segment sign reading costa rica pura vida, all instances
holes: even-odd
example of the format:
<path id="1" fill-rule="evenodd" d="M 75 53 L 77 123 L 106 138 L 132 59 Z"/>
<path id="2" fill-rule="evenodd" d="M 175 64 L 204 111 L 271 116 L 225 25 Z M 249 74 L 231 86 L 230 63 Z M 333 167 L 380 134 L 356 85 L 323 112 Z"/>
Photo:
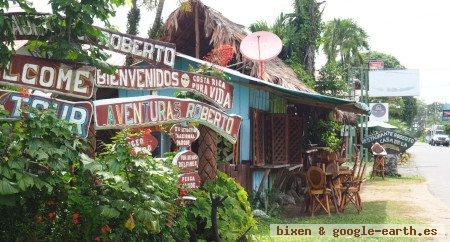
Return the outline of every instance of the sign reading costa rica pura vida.
<path id="1" fill-rule="evenodd" d="M 61 119 L 66 120 L 75 125 L 73 132 L 85 139 L 88 135 L 89 127 L 91 120 L 93 109 L 92 104 L 86 101 L 80 102 L 72 102 L 56 99 L 52 99 L 35 95 L 14 92 L 10 91 L 0 90 L 0 104 L 10 113 L 8 119 L 17 119 L 21 117 L 23 110 L 27 107 L 31 107 L 41 109 L 45 109 L 54 108 L 56 111 L 56 116 Z"/>
<path id="2" fill-rule="evenodd" d="M 8 66 L 4 69 L 0 69 L 0 83 L 16 86 L 21 86 L 33 89 L 37 89 L 42 91 L 55 93 L 82 99 L 89 99 L 93 96 L 94 84 L 95 68 L 72 63 L 20 55 L 13 55 Z"/>
<path id="3" fill-rule="evenodd" d="M 86 38 L 81 38 L 80 41 L 87 44 L 98 46 L 102 48 L 127 55 L 131 55 L 135 58 L 145 60 L 158 65 L 163 65 L 173 67 L 175 62 L 176 49 L 174 44 L 159 41 L 151 39 L 142 38 L 105 29 L 97 27 L 106 37 L 106 39 L 90 40 Z M 34 22 L 37 18 L 44 18 L 49 15 L 43 14 L 34 14 L 10 13 L 5 16 L 11 19 L 13 33 L 16 39 L 35 39 L 45 37 L 49 31 L 43 26 L 36 25 Z"/>
<path id="4" fill-rule="evenodd" d="M 226 82 L 217 78 L 198 74 L 164 68 L 146 67 L 119 67 L 115 74 L 112 75 L 104 73 L 97 69 L 96 84 L 98 87 L 113 88 L 140 90 L 155 90 L 169 88 L 181 90 L 191 91 L 204 97 L 219 107 L 226 109 L 232 109 L 233 90 L 233 86 Z"/>
<path id="5" fill-rule="evenodd" d="M 385 131 L 367 137 L 361 140 L 364 147 L 370 148 L 373 144 L 377 142 L 385 148 L 388 153 L 394 154 L 401 153 L 413 146 L 416 141 L 415 138 L 411 137 L 407 135 L 398 133 L 393 131 Z"/>
<path id="6" fill-rule="evenodd" d="M 96 129 L 120 129 L 130 127 L 147 127 L 167 123 L 178 123 L 184 121 L 193 121 L 198 122 L 213 129 L 232 143 L 236 143 L 239 133 L 241 121 L 241 117 L 228 114 L 210 105 L 190 99 L 182 99 L 167 97 L 149 95 L 147 96 L 109 99 L 94 101 L 95 125 Z"/>

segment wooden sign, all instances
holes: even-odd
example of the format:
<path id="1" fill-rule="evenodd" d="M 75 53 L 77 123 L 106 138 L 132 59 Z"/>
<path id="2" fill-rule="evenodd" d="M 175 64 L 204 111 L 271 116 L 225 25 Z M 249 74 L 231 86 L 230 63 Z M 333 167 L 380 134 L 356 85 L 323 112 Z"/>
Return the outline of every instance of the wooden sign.
<path id="1" fill-rule="evenodd" d="M 198 155 L 190 150 L 180 151 L 173 159 L 173 164 L 175 164 L 180 168 L 183 173 L 195 171 L 198 167 L 199 158 Z"/>
<path id="2" fill-rule="evenodd" d="M 171 127 L 170 131 L 170 135 L 172 139 L 177 147 L 187 148 L 190 147 L 193 142 L 199 138 L 200 134 L 199 130 L 194 126 L 192 124 L 186 125 L 180 124 L 176 124 Z"/>
<path id="3" fill-rule="evenodd" d="M 378 142 L 385 149 L 387 153 L 392 154 L 396 154 L 401 153 L 413 146 L 416 141 L 415 138 L 409 136 L 404 134 L 399 133 L 392 131 L 386 131 L 384 132 L 378 133 L 367 137 L 362 140 L 362 143 L 364 147 L 370 148 L 374 143 Z"/>
<path id="4" fill-rule="evenodd" d="M 210 105 L 190 99 L 182 99 L 167 97 L 149 95 L 145 96 L 99 100 L 94 101 L 95 125 L 96 129 L 120 129 L 130 127 L 148 127 L 168 123 L 178 123 L 184 121 L 193 121 L 198 122 L 213 129 L 232 143 L 236 143 L 238 137 L 241 121 L 241 117 L 228 114 Z"/>
<path id="5" fill-rule="evenodd" d="M 93 95 L 93 91 L 95 71 L 93 67 L 84 66 L 77 64 L 53 60 L 20 55 L 13 55 L 8 66 L 4 69 L 0 69 L 0 83 L 10 85 L 29 88 L 63 95 L 83 99 L 90 99 Z"/>
<path id="6" fill-rule="evenodd" d="M 7 119 L 17 119 L 22 116 L 22 112 L 25 108 L 30 107 L 43 109 L 56 108 L 56 114 L 58 118 L 66 120 L 75 125 L 73 132 L 83 138 L 87 138 L 92 115 L 93 108 L 91 103 L 86 101 L 80 102 L 72 102 L 56 99 L 52 99 L 44 97 L 22 93 L 0 90 L 0 102 L 10 114 Z"/>
<path id="7" fill-rule="evenodd" d="M 175 61 L 176 48 L 174 44 L 155 40 L 142 38 L 97 27 L 106 37 L 106 41 L 100 40 L 93 41 L 86 38 L 79 39 L 79 41 L 88 44 L 97 46 L 101 48 L 128 55 L 130 55 L 138 59 L 145 60 L 158 65 L 164 65 L 173 68 Z M 37 13 L 39 14 L 10 13 L 6 17 L 12 20 L 12 27 L 16 40 L 23 39 L 39 39 L 44 37 L 50 33 L 45 26 L 35 24 L 37 18 L 42 19 L 49 15 Z"/>
<path id="8" fill-rule="evenodd" d="M 157 90 L 171 88 L 182 90 L 191 91 L 207 99 L 217 106 L 226 109 L 231 109 L 233 100 L 233 86 L 226 82 L 217 78 L 176 70 L 164 68 L 146 67 L 119 67 L 116 73 L 112 75 L 104 73 L 97 69 L 96 82 L 97 87 L 124 89 L 137 90 Z"/>
<path id="9" fill-rule="evenodd" d="M 135 156 L 143 154 L 146 155 L 151 155 L 153 150 L 157 147 L 158 143 L 158 141 L 151 133 L 151 129 L 146 129 L 142 134 L 136 137 L 128 137 L 128 141 L 131 146 L 131 153 Z"/>
<path id="10" fill-rule="evenodd" d="M 184 173 L 179 176 L 179 180 L 178 181 L 180 184 L 192 189 L 199 188 L 201 184 L 201 180 L 199 175 L 198 172 L 192 172 L 188 173 Z"/>

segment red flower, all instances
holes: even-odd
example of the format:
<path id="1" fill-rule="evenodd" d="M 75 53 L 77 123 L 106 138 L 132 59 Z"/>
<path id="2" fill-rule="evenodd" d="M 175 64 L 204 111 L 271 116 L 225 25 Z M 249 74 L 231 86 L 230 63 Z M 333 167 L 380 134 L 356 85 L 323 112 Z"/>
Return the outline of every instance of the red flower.
<path id="1" fill-rule="evenodd" d="M 179 192 L 179 194 L 181 197 L 186 196 L 188 195 L 188 191 L 184 189 L 180 189 Z"/>
<path id="2" fill-rule="evenodd" d="M 47 218 L 50 220 L 54 220 L 56 216 L 55 212 L 51 212 L 47 214 Z"/>
<path id="3" fill-rule="evenodd" d="M 79 223 L 79 219 L 80 217 L 79 213 L 75 211 L 73 215 L 73 222 L 75 225 Z"/>
<path id="4" fill-rule="evenodd" d="M 108 233 L 112 230 L 111 229 L 108 225 L 104 225 L 103 227 L 102 225 L 101 231 L 103 234 Z"/>
<path id="5" fill-rule="evenodd" d="M 102 180 L 101 180 L 97 178 L 94 180 L 95 185 L 101 185 L 102 184 Z"/>
<path id="6" fill-rule="evenodd" d="M 101 241 L 100 237 L 98 236 L 97 235 L 94 239 L 94 241 Z"/>
<path id="7" fill-rule="evenodd" d="M 233 46 L 226 44 L 225 45 L 221 45 L 218 47 L 214 49 L 205 56 L 205 60 L 218 65 L 223 66 L 227 66 L 231 60 L 232 60 L 234 55 L 234 51 Z"/>

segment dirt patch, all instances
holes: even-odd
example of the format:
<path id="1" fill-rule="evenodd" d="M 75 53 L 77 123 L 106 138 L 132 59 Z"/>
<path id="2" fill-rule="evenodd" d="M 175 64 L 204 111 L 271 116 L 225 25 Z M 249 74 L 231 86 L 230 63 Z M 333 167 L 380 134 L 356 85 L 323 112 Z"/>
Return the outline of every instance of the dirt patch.
<path id="1" fill-rule="evenodd" d="M 414 182 L 399 182 L 398 183 L 390 182 L 370 182 L 364 185 L 363 190 L 361 195 L 364 202 L 375 201 L 390 201 L 403 203 L 410 208 L 408 210 L 406 216 L 420 220 L 430 224 L 450 224 L 450 212 L 444 204 L 430 193 L 425 182 L 416 181 Z M 386 211 L 389 212 L 395 213 L 395 211 Z"/>

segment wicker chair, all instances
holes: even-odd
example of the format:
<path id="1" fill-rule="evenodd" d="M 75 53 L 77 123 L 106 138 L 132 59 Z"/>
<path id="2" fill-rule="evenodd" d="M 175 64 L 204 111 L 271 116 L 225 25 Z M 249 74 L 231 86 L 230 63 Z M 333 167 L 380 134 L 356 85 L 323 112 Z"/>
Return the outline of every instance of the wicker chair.
<path id="1" fill-rule="evenodd" d="M 330 200 L 331 190 L 326 188 L 326 173 L 319 167 L 315 166 L 311 166 L 308 170 L 306 175 L 307 181 L 307 192 L 309 196 L 309 202 L 310 200 L 309 209 L 312 217 L 315 213 L 320 208 L 324 210 L 330 216 Z"/>

